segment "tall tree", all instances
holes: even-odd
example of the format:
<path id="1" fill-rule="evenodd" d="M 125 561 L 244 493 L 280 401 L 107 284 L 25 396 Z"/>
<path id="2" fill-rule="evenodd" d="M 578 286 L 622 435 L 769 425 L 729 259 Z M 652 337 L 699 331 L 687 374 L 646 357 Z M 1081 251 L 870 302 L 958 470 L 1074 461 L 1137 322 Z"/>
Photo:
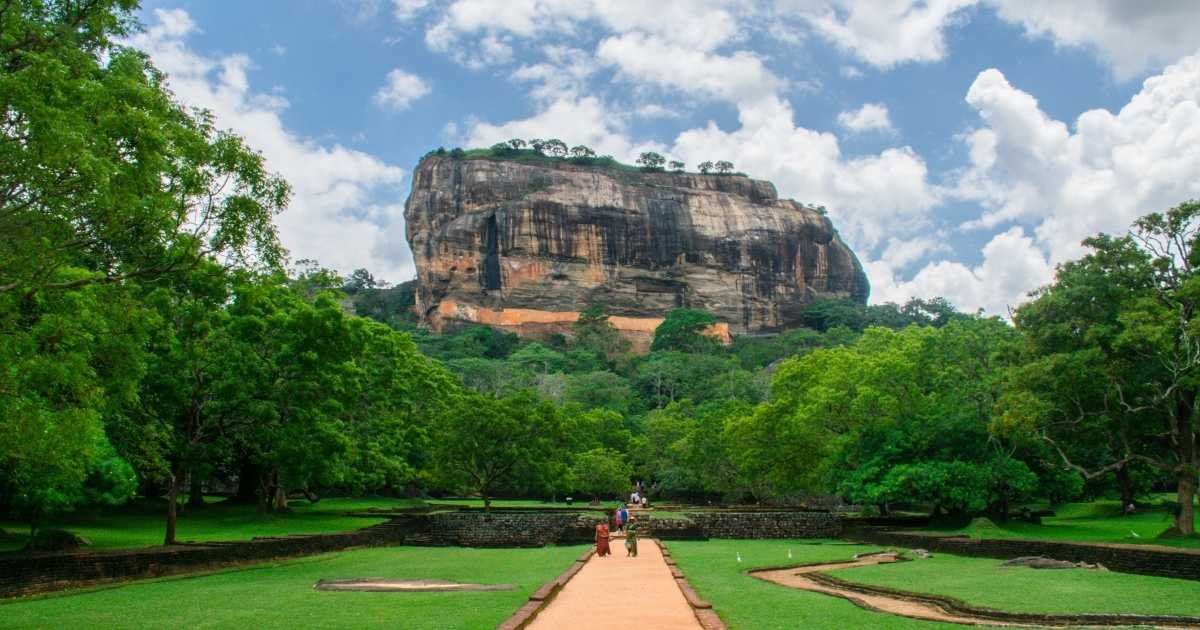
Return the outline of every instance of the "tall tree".
<path id="1" fill-rule="evenodd" d="M 1083 398 L 1086 388 L 1067 400 L 1087 400 L 1066 410 L 1057 402 L 1016 406 L 1009 416 L 1013 422 L 1028 422 L 1039 427 L 1067 461 L 1090 476 L 1119 471 L 1132 462 L 1140 462 L 1176 477 L 1178 509 L 1174 531 L 1187 535 L 1194 533 L 1194 505 L 1200 458 L 1200 316 L 1200 272 L 1200 202 L 1187 202 L 1162 213 L 1154 213 L 1137 220 L 1128 236 L 1118 238 L 1102 235 L 1084 241 L 1093 253 L 1061 268 L 1055 283 L 1044 289 L 1033 303 L 1017 312 L 1017 321 L 1033 340 L 1041 361 L 1057 362 L 1059 368 L 1075 370 L 1056 374 L 1050 385 L 1061 393 L 1064 378 L 1079 376 L 1079 369 L 1088 371 L 1078 381 L 1104 383 L 1107 389 L 1097 397 Z M 1097 458 L 1094 448 L 1084 457 L 1074 456 L 1061 437 L 1089 429 L 1102 432 L 1110 452 Z M 1045 401 L 1045 395 L 1025 401 Z"/>

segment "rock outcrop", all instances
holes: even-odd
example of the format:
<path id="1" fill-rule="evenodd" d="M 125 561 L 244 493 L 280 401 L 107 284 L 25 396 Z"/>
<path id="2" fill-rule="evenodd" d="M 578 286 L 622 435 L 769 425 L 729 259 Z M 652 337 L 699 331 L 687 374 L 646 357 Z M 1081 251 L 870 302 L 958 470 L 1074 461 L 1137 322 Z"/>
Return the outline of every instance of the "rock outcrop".
<path id="1" fill-rule="evenodd" d="M 859 262 L 822 213 L 777 196 L 773 184 L 743 176 L 651 173 L 546 160 L 456 159 L 437 155 L 424 158 L 413 174 L 412 191 L 405 208 L 407 233 L 417 268 L 416 308 L 419 319 L 437 329 L 455 322 L 478 322 L 526 334 L 568 333 L 579 311 L 594 303 L 604 303 L 615 326 L 643 349 L 666 312 L 677 307 L 697 308 L 714 314 L 722 324 L 713 331 L 719 335 L 774 330 L 794 325 L 800 312 L 813 301 L 842 297 L 865 303 L 870 289 Z"/>

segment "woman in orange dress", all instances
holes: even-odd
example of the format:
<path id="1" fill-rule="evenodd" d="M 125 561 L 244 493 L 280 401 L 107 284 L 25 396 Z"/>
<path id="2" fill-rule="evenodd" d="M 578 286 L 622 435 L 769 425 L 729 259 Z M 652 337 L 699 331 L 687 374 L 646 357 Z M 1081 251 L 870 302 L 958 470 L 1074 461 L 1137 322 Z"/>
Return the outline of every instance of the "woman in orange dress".
<path id="1" fill-rule="evenodd" d="M 597 555 L 602 557 L 610 554 L 609 541 L 609 526 L 605 523 L 601 523 L 596 526 L 595 542 L 596 544 L 596 551 Z"/>

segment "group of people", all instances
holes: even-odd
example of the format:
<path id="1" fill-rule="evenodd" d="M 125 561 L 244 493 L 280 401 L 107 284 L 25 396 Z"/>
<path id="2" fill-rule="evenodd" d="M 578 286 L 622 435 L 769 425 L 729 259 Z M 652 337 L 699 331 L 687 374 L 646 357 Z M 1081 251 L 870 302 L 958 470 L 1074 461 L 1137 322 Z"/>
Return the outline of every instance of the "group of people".
<path id="1" fill-rule="evenodd" d="M 608 523 L 601 523 L 596 526 L 595 542 L 597 555 L 601 557 L 610 555 L 611 551 L 609 545 L 611 532 L 624 532 L 627 557 L 637 557 L 638 553 L 637 543 L 638 529 L 637 517 L 630 515 L 627 508 L 623 503 L 613 512 L 613 527 L 611 531 Z"/>

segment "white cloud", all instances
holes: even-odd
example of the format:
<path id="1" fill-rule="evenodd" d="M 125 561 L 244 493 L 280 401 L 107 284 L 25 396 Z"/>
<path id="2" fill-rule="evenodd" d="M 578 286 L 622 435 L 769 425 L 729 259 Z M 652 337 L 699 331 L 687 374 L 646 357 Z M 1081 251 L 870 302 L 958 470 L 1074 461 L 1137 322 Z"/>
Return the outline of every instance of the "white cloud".
<path id="1" fill-rule="evenodd" d="M 1200 22 L 1200 4 L 1192 0 L 1054 0 L 990 0 L 1001 19 L 1021 25 L 1031 37 L 1049 37 L 1056 45 L 1081 47 L 1093 50 L 1111 67 L 1118 79 L 1129 79 L 1144 71 L 1197 51 L 1196 27 Z"/>
<path id="2" fill-rule="evenodd" d="M 618 76 L 638 83 L 655 85 L 735 103 L 758 100 L 777 91 L 784 83 L 768 70 L 756 55 L 747 51 L 738 51 L 728 55 L 718 55 L 692 49 L 639 33 L 629 33 L 604 39 L 597 48 L 596 55 L 601 61 L 614 65 L 619 69 Z"/>
<path id="3" fill-rule="evenodd" d="M 130 44 L 148 53 L 156 66 L 168 74 L 168 85 L 182 103 L 212 110 L 218 126 L 242 135 L 251 146 L 264 153 L 269 168 L 278 172 L 291 183 L 295 191 L 290 207 L 277 218 L 281 238 L 295 258 L 313 258 L 345 273 L 359 267 L 369 268 L 379 277 L 395 280 L 412 276 L 412 262 L 405 243 L 394 236 L 403 232 L 403 220 L 393 212 L 380 212 L 378 198 L 395 199 L 405 171 L 369 154 L 334 144 L 323 144 L 297 135 L 285 126 L 279 113 L 287 103 L 276 95 L 253 92 L 247 74 L 252 61 L 242 54 L 216 58 L 198 54 L 188 47 L 185 38 L 197 29 L 185 10 L 156 10 L 150 28 L 130 39 Z"/>
<path id="4" fill-rule="evenodd" d="M 674 142 L 673 153 L 690 164 L 706 160 L 729 159 L 741 170 L 774 182 L 782 196 L 827 206 L 835 223 L 852 244 L 859 249 L 876 247 L 887 236 L 905 232 L 927 224 L 927 213 L 940 199 L 940 192 L 928 182 L 925 162 L 909 147 L 889 148 L 877 154 L 848 159 L 842 155 L 838 140 L 834 135 L 796 126 L 791 106 L 781 98 L 770 97 L 757 104 L 739 106 L 740 129 L 729 132 L 719 129 L 715 123 L 682 132 Z"/>
<path id="5" fill-rule="evenodd" d="M 427 8 L 431 4 L 430 0 L 393 0 L 393 14 L 396 19 L 400 21 L 405 21 L 410 20 Z"/>
<path id="6" fill-rule="evenodd" d="M 1116 114 L 1101 109 L 1086 111 L 1076 121 L 1073 128 L 1044 114 L 1032 96 L 1012 86 L 998 70 L 982 71 L 968 91 L 967 102 L 977 110 L 986 125 L 967 137 L 971 166 L 964 172 L 957 195 L 983 203 L 988 212 L 967 228 L 991 227 L 1010 221 L 1033 222 L 1038 239 L 1057 263 L 1083 253 L 1078 241 L 1100 231 L 1121 233 L 1140 215 L 1165 209 L 1200 194 L 1200 56 L 1190 56 L 1165 69 L 1162 74 L 1146 79 L 1141 91 Z"/>
<path id="7" fill-rule="evenodd" d="M 285 56 L 287 52 L 287 48 L 281 44 L 276 43 L 268 49 L 271 53 L 281 57 Z"/>
<path id="8" fill-rule="evenodd" d="M 579 97 L 570 96 L 554 100 L 534 116 L 499 124 L 473 121 L 465 132 L 463 144 L 467 146 L 486 146 L 513 138 L 560 138 L 569 145 L 582 144 L 590 147 L 600 155 L 611 155 L 621 161 L 632 162 L 641 151 L 651 150 L 662 151 L 662 146 L 655 143 L 636 143 L 629 139 L 626 130 L 627 116 L 609 111 L 601 100 L 593 96 Z"/>
<path id="9" fill-rule="evenodd" d="M 944 30 L 955 23 L 962 10 L 974 4 L 976 0 L 835 0 L 824 1 L 803 0 L 777 0 L 775 9 L 781 16 L 798 18 L 806 22 L 818 35 L 849 54 L 875 67 L 887 69 L 906 62 L 931 62 L 943 59 L 946 54 Z"/>
<path id="10" fill-rule="evenodd" d="M 385 84 L 375 93 L 373 100 L 379 106 L 392 111 L 401 111 L 407 108 L 416 100 L 430 93 L 432 89 L 425 80 L 418 76 L 398 68 L 390 71 L 387 75 Z"/>
<path id="11" fill-rule="evenodd" d="M 884 104 L 872 103 L 866 103 L 857 110 L 840 112 L 837 118 L 839 124 L 850 132 L 859 133 L 870 131 L 893 131 L 888 108 Z"/>
<path id="12" fill-rule="evenodd" d="M 633 113 L 639 118 L 648 120 L 661 119 L 668 119 L 679 118 L 681 115 L 678 110 L 656 103 L 647 103 L 637 107 Z"/>
<path id="13" fill-rule="evenodd" d="M 863 77 L 863 72 L 857 67 L 849 65 L 846 65 L 841 67 L 839 72 L 843 78 L 850 79 L 857 79 Z"/>
<path id="14" fill-rule="evenodd" d="M 867 260 L 863 262 L 872 286 L 872 301 L 878 303 L 891 301 L 901 303 L 912 297 L 945 297 L 961 310 L 970 311 L 981 309 L 990 314 L 1007 315 L 1010 309 L 1026 301 L 1029 291 L 1052 280 L 1053 267 L 1045 254 L 1020 227 L 1015 227 L 996 235 L 983 248 L 983 260 L 979 265 L 971 267 L 962 263 L 942 260 L 925 266 L 910 281 L 896 279 L 893 265 L 884 260 Z"/>
<path id="15" fill-rule="evenodd" d="M 736 16 L 720 0 L 660 0 L 653 2 L 638 0 L 456 0 L 447 6 L 438 19 L 426 30 L 425 39 L 430 49 L 449 54 L 458 62 L 476 69 L 510 61 L 512 39 L 538 36 L 569 38 L 578 34 L 579 25 L 595 21 L 608 31 L 619 33 L 639 31 L 672 44 L 681 45 L 693 50 L 708 51 L 740 37 L 740 25 Z M 484 44 L 501 42 L 508 47 L 508 55 L 496 55 L 477 51 L 477 45 L 459 40 L 473 37 Z"/>

